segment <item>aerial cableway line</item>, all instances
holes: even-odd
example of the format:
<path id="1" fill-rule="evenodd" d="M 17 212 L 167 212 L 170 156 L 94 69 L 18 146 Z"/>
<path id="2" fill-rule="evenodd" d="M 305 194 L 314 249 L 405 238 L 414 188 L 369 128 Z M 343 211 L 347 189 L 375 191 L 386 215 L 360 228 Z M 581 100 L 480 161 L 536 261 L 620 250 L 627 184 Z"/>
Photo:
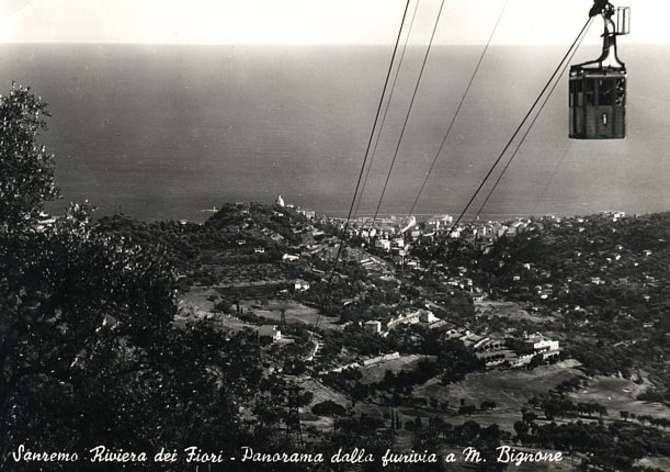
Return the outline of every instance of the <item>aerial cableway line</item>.
<path id="1" fill-rule="evenodd" d="M 385 126 L 386 121 L 396 88 L 399 77 L 407 50 L 409 41 L 413 28 L 421 0 L 417 0 L 414 7 L 412 15 L 398 63 L 394 74 L 394 78 L 390 88 L 390 92 L 386 101 L 383 114 L 379 125 L 374 144 L 372 148 L 364 179 L 358 196 L 358 200 L 353 215 L 355 216 L 359 215 L 359 211 L 364 195 L 365 191 L 374 162 L 378 146 L 380 142 Z"/>
<path id="2" fill-rule="evenodd" d="M 548 90 L 570 56 L 580 40 L 590 25 L 592 18 L 590 17 L 586 21 L 569 48 L 564 55 L 526 114 L 500 153 L 497 157 L 457 218 L 452 225 L 447 235 L 448 237 L 456 229 L 463 219 L 474 202 L 513 143 L 518 136 Z"/>
<path id="3" fill-rule="evenodd" d="M 415 102 L 424 74 L 427 63 L 429 58 L 440 21 L 444 8 L 446 0 L 442 0 L 435 20 L 427 48 L 423 58 L 420 70 L 410 101 L 396 145 L 389 169 L 378 201 L 372 221 L 372 227 L 374 225 L 382 205 L 399 152 Z"/>
<path id="4" fill-rule="evenodd" d="M 578 41 L 577 45 L 573 50 L 568 61 L 564 65 L 558 77 L 555 81 L 526 130 L 517 144 L 514 150 L 494 183 L 491 187 L 486 197 L 480 206 L 476 214 L 475 219 L 479 217 L 495 192 L 507 171 L 516 157 L 542 113 L 552 96 L 568 68 L 570 63 L 577 52 L 583 40 L 588 32 L 589 28 L 587 29 Z"/>
<path id="5" fill-rule="evenodd" d="M 411 0 L 406 0 L 400 24 L 396 38 L 381 94 L 377 106 L 375 116 L 361 166 L 349 209 L 344 227 L 340 235 L 338 249 L 329 274 L 327 285 L 331 286 L 337 265 L 340 259 L 344 243 L 344 238 L 348 230 L 356 201 L 360 188 L 366 165 L 368 161 L 370 151 L 375 134 L 389 83 L 406 20 Z M 315 322 L 315 327 L 317 327 L 320 319 L 320 311 Z"/>
<path id="6" fill-rule="evenodd" d="M 603 44 L 602 53 L 598 59 L 570 67 L 569 93 L 570 127 L 570 139 L 621 139 L 625 136 L 626 66 L 618 57 L 617 36 L 629 34 L 630 24 L 629 8 L 615 8 L 609 1 L 597 1 L 589 14 L 590 19 L 601 14 L 604 21 Z M 548 102 L 560 80 L 560 76 L 551 89 L 540 108 L 491 188 L 475 216 L 478 218 L 494 193 Z M 560 74 L 562 78 L 588 31 L 587 27 Z M 611 18 L 616 15 L 616 22 Z"/>
<path id="7" fill-rule="evenodd" d="M 506 0 L 502 7 L 492 30 L 489 36 L 486 44 L 476 64 L 472 74 L 462 95 L 444 136 L 432 160 L 428 170 L 420 187 L 409 211 L 407 215 L 413 215 L 415 210 L 437 162 L 443 151 L 450 137 L 452 130 L 463 107 L 486 55 L 499 26 L 507 6 L 509 0 Z"/>

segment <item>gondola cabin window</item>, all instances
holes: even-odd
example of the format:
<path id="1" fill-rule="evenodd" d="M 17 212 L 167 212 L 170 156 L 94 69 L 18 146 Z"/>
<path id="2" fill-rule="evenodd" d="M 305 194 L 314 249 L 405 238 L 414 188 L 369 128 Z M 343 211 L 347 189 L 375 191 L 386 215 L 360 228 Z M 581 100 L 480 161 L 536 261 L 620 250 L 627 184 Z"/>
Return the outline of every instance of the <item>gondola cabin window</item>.
<path id="1" fill-rule="evenodd" d="M 625 137 L 626 71 L 617 69 L 582 69 L 578 67 L 572 67 L 569 90 L 570 118 L 570 137 L 574 139 L 621 139 Z"/>

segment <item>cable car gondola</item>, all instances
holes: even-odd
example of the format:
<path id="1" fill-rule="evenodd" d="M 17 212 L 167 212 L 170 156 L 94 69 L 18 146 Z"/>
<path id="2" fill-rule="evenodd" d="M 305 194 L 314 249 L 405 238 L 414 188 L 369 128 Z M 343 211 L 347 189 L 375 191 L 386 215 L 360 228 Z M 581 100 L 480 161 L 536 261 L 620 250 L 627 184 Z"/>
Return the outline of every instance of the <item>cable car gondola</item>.
<path id="1" fill-rule="evenodd" d="M 601 56 L 596 60 L 572 66 L 570 70 L 569 84 L 570 138 L 575 139 L 622 139 L 626 137 L 626 109 L 627 73 L 625 63 L 619 59 L 617 47 L 617 36 L 629 34 L 630 22 L 630 8 L 626 7 L 615 8 L 609 1 L 596 0 L 595 4 L 591 11 L 590 16 L 602 15 L 604 21 L 603 48 Z"/>

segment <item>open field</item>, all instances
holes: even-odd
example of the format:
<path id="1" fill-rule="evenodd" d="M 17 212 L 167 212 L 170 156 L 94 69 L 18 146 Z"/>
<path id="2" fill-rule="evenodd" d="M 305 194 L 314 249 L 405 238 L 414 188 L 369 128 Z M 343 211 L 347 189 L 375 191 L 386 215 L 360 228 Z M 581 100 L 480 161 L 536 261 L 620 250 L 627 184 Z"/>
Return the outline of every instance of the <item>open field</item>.
<path id="1" fill-rule="evenodd" d="M 458 404 L 461 399 L 466 399 L 466 404 L 479 403 L 485 400 L 495 400 L 500 408 L 513 408 L 516 413 L 526 404 L 529 399 L 538 394 L 545 393 L 564 381 L 572 378 L 582 373 L 576 369 L 577 361 L 564 361 L 554 365 L 540 367 L 531 371 L 525 370 L 499 370 L 470 374 L 461 382 L 447 386 L 442 386 L 435 378 L 415 390 L 417 396 L 422 396 L 428 398 L 434 397 L 443 400 L 448 400 L 453 404 Z"/>
<path id="2" fill-rule="evenodd" d="M 418 362 L 426 356 L 420 355 L 405 355 L 397 359 L 385 361 L 366 367 L 360 369 L 362 375 L 363 375 L 361 383 L 368 384 L 381 381 L 384 377 L 387 370 L 396 373 L 402 371 L 414 370 Z"/>
<path id="3" fill-rule="evenodd" d="M 175 320 L 179 323 L 185 323 L 188 319 L 192 317 L 195 319 L 202 318 L 207 319 L 222 329 L 237 332 L 247 329 L 256 330 L 256 326 L 245 322 L 231 315 L 215 314 L 202 311 L 198 311 L 188 317 L 180 316 Z M 282 340 L 285 344 L 292 341 L 286 338 Z"/>
<path id="4" fill-rule="evenodd" d="M 233 287 L 242 284 L 250 284 L 255 282 L 272 281 L 285 281 L 285 274 L 280 265 L 269 263 L 227 264 L 224 258 L 220 264 L 211 264 L 204 267 L 207 268 L 218 275 L 220 281 L 220 285 Z"/>
<path id="5" fill-rule="evenodd" d="M 430 399 L 436 399 L 440 402 L 448 401 L 452 412 L 460 406 L 462 400 L 468 405 L 480 405 L 483 400 L 494 400 L 498 406 L 494 409 L 465 416 L 451 416 L 433 408 L 423 407 L 401 407 L 400 412 L 403 421 L 412 420 L 416 417 L 441 416 L 451 424 L 461 424 L 471 419 L 483 426 L 497 424 L 505 430 L 513 431 L 513 423 L 520 419 L 520 409 L 528 406 L 528 400 L 537 395 L 546 393 L 561 383 L 577 376 L 583 376 L 576 361 L 565 361 L 556 365 L 541 367 L 533 370 L 493 371 L 468 375 L 464 381 L 443 387 L 435 378 L 415 389 L 414 396 Z M 593 402 L 607 407 L 610 419 L 620 420 L 619 411 L 625 411 L 639 416 L 646 415 L 658 418 L 670 418 L 670 408 L 661 404 L 638 401 L 634 399 L 645 388 L 629 380 L 612 377 L 595 377 L 587 388 L 568 395 L 575 402 Z"/>
<path id="6" fill-rule="evenodd" d="M 662 457 L 647 457 L 636 462 L 636 466 L 642 467 L 653 468 L 660 470 L 670 470 L 670 458 Z"/>
<path id="7" fill-rule="evenodd" d="M 521 408 L 526 406 L 529 399 L 536 395 L 547 392 L 563 382 L 580 375 L 577 361 L 568 360 L 549 366 L 540 367 L 531 371 L 521 370 L 492 371 L 470 374 L 463 381 L 446 386 L 441 385 L 436 378 L 415 389 L 415 397 L 434 398 L 441 402 L 448 401 L 452 409 L 460 406 L 461 399 L 465 400 L 465 405 L 479 405 L 486 400 L 493 400 L 498 405 L 495 409 L 488 411 L 458 418 L 457 422 L 464 422 L 471 419 L 481 424 L 489 424 L 498 423 L 500 427 L 512 431 L 513 423 L 519 419 Z M 422 414 L 414 409 L 407 409 L 406 414 Z"/>
<path id="8" fill-rule="evenodd" d="M 619 411 L 625 411 L 640 416 L 646 415 L 658 418 L 670 418 L 670 408 L 660 403 L 653 403 L 635 400 L 637 396 L 647 388 L 645 384 L 639 385 L 627 379 L 612 377 L 598 376 L 593 379 L 586 388 L 574 392 L 569 395 L 572 400 L 578 402 L 593 402 L 598 403 L 606 407 L 611 417 L 619 418 Z"/>
<path id="9" fill-rule="evenodd" d="M 350 406 L 351 402 L 344 394 L 338 392 L 318 381 L 312 378 L 305 378 L 298 381 L 299 386 L 306 391 L 312 392 L 314 396 L 311 405 L 313 405 L 327 400 L 332 401 L 346 408 Z M 310 405 L 307 409 L 311 409 Z"/>
<path id="10" fill-rule="evenodd" d="M 246 311 L 254 312 L 257 316 L 268 319 L 268 323 L 279 323 L 281 320 L 281 311 L 285 309 L 285 315 L 287 323 L 302 323 L 308 325 L 314 325 L 318 317 L 319 319 L 319 327 L 325 329 L 337 329 L 337 318 L 329 317 L 322 315 L 319 317 L 319 310 L 293 301 L 275 300 L 271 300 L 264 304 L 257 300 L 243 300 L 240 305 Z"/>
<path id="11" fill-rule="evenodd" d="M 246 328 L 255 329 L 254 326 L 239 319 L 234 316 L 216 313 L 214 309 L 214 303 L 207 298 L 218 293 L 214 289 L 210 288 L 206 289 L 202 288 L 194 288 L 184 295 L 182 300 L 183 314 L 188 314 L 189 317 L 209 319 L 218 324 L 223 328 L 229 329 L 235 331 L 240 331 Z M 181 316 L 181 321 L 185 321 L 189 318 Z"/>
<path id="12" fill-rule="evenodd" d="M 319 316 L 319 310 L 294 301 L 278 300 L 273 300 L 263 303 L 259 300 L 240 300 L 240 307 L 243 312 L 251 312 L 267 320 L 267 324 L 279 324 L 281 320 L 281 311 L 285 309 L 286 323 L 301 323 L 307 325 L 313 325 L 319 317 L 319 327 L 325 329 L 338 329 L 337 318 L 325 316 Z M 187 312 L 192 312 L 198 316 L 207 316 L 218 319 L 227 327 L 234 329 L 253 326 L 234 317 L 214 313 L 215 302 L 208 299 L 212 296 L 217 296 L 221 293 L 215 288 L 207 288 L 195 287 L 183 296 L 183 306 Z"/>
<path id="13" fill-rule="evenodd" d="M 511 321 L 529 321 L 535 323 L 540 323 L 555 320 L 551 317 L 541 317 L 530 314 L 518 304 L 513 302 L 508 302 L 484 300 L 485 301 L 475 301 L 474 303 L 475 311 L 478 316 L 486 315 L 487 316 L 493 316 L 507 319 Z"/>
<path id="14" fill-rule="evenodd" d="M 215 303 L 207 298 L 213 296 L 217 296 L 218 292 L 214 288 L 192 287 L 188 292 L 183 295 L 182 299 L 186 307 L 191 306 L 199 310 L 209 312 L 213 312 Z"/>
<path id="15" fill-rule="evenodd" d="M 311 409 L 313 405 L 326 401 L 333 401 L 347 409 L 351 404 L 348 398 L 344 395 L 326 386 L 320 382 L 312 378 L 304 378 L 297 382 L 304 391 L 313 393 L 313 398 L 311 404 L 301 409 L 302 412 L 301 417 L 302 422 L 306 429 L 313 428 L 320 432 L 332 431 L 334 422 L 334 418 L 328 417 L 320 417 L 312 414 Z"/>

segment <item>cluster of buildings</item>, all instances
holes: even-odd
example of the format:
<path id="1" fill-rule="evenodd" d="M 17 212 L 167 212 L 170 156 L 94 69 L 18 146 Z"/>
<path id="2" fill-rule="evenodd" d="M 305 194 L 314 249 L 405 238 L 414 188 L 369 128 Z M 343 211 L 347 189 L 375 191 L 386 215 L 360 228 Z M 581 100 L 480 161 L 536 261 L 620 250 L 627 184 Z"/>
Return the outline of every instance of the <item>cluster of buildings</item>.
<path id="1" fill-rule="evenodd" d="M 316 217 L 316 212 L 313 210 L 309 210 L 298 207 L 292 204 L 287 204 L 280 193 L 276 198 L 274 203 L 276 207 L 281 208 L 286 208 L 295 210 L 299 214 L 303 216 L 309 220 L 314 220 Z"/>
<path id="2" fill-rule="evenodd" d="M 366 367 L 370 367 L 381 363 L 399 359 L 401 357 L 399 352 L 395 352 L 386 354 L 373 357 L 365 360 L 352 362 L 338 367 L 328 371 L 323 371 L 318 374 L 322 375 L 329 373 L 338 373 L 348 369 L 353 369 Z"/>
<path id="3" fill-rule="evenodd" d="M 482 336 L 465 329 L 456 327 L 452 324 L 435 316 L 430 310 L 420 309 L 412 312 L 398 315 L 386 321 L 372 320 L 363 323 L 364 330 L 372 335 L 386 336 L 394 329 L 402 325 L 421 324 L 432 329 L 439 330 L 446 339 L 453 339 L 460 340 L 467 347 L 473 350 L 477 357 L 485 362 L 487 368 L 504 367 L 518 368 L 530 364 L 534 357 L 540 355 L 543 361 L 547 361 L 560 355 L 561 351 L 559 341 L 551 339 L 539 333 L 524 336 L 521 340 L 492 335 Z"/>
<path id="4" fill-rule="evenodd" d="M 390 331 L 402 325 L 421 324 L 433 329 L 443 326 L 446 322 L 435 316 L 434 313 L 426 309 L 419 309 L 412 312 L 398 315 L 386 321 L 372 320 L 368 321 L 363 324 L 364 329 L 370 334 L 375 335 L 387 336 Z"/>
<path id="5" fill-rule="evenodd" d="M 506 366 L 517 368 L 525 366 L 531 363 L 534 357 L 541 356 L 542 361 L 547 361 L 553 358 L 558 358 L 561 352 L 559 341 L 548 338 L 540 333 L 525 336 L 520 340 L 513 340 L 492 336 L 479 336 L 469 332 L 460 337 L 466 346 L 471 347 L 479 359 L 485 362 L 487 368 Z"/>
<path id="6" fill-rule="evenodd" d="M 39 232 L 45 232 L 48 228 L 54 226 L 57 220 L 57 217 L 50 216 L 50 215 L 43 211 L 41 211 L 38 216 L 35 226 L 35 230 Z"/>
<path id="7" fill-rule="evenodd" d="M 417 271 L 425 270 L 420 263 L 409 255 L 411 248 L 417 245 L 431 243 L 439 237 L 466 238 L 481 241 L 485 245 L 504 235 L 536 230 L 536 222 L 521 219 L 512 223 L 478 222 L 463 224 L 453 229 L 453 217 L 445 215 L 430 218 L 419 224 L 415 218 L 386 217 L 376 221 L 373 228 L 371 220 L 363 218 L 354 220 L 348 227 L 349 237 L 362 242 L 363 247 L 373 248 L 392 256 L 396 262 L 400 259 L 406 267 Z M 487 368 L 516 368 L 528 365 L 535 359 L 546 361 L 559 356 L 561 352 L 559 342 L 537 333 L 517 339 L 494 335 L 478 335 L 438 317 L 427 307 L 398 314 L 387 319 L 366 321 L 360 324 L 369 335 L 386 336 L 393 330 L 405 325 L 421 325 L 438 332 L 447 339 L 458 339 L 484 362 Z M 327 260 L 335 257 L 339 242 L 338 238 L 328 235 L 315 225 L 306 223 L 302 232 L 301 243 L 293 246 L 282 258 L 286 262 L 293 262 L 303 258 L 319 257 Z M 342 260 L 355 260 L 368 272 L 383 275 L 392 270 L 386 257 L 371 254 L 364 249 L 349 247 L 341 254 Z M 470 292 L 473 298 L 486 296 L 475 287 L 465 268 L 448 274 L 445 267 L 444 273 L 438 277 L 445 287 Z M 282 332 L 277 325 L 264 325 L 257 328 L 261 342 L 271 344 L 282 340 Z M 339 367 L 337 371 L 352 367 L 364 367 L 391 359 L 399 353 L 393 353 Z M 291 208 L 313 222 L 317 217 L 315 212 L 289 206 L 279 196 L 276 203 L 276 211 L 282 212 L 282 208 Z M 294 279 L 289 289 L 297 293 L 310 290 L 310 283 L 301 279 Z M 339 225 L 344 228 L 340 219 L 326 218 L 325 223 Z M 544 295 L 552 287 L 537 287 Z M 439 267 L 431 266 L 431 270 L 441 272 Z"/>
<path id="8" fill-rule="evenodd" d="M 462 341 L 465 346 L 473 351 L 478 358 L 484 362 L 487 368 L 505 367 L 512 368 L 519 368 L 529 365 L 536 356 L 540 356 L 543 362 L 559 357 L 561 350 L 559 341 L 547 337 L 540 333 L 526 334 L 521 339 L 490 335 L 479 335 L 464 328 L 459 328 L 450 323 L 435 316 L 430 310 L 421 309 L 414 312 L 399 315 L 387 321 L 371 320 L 362 324 L 366 332 L 372 335 L 386 336 L 394 329 L 402 325 L 415 324 L 420 324 L 439 331 L 444 338 Z M 342 367 L 341 370 L 352 367 L 360 367 L 359 362 Z"/>
<path id="9" fill-rule="evenodd" d="M 418 268 L 420 264 L 419 260 L 411 256 L 411 249 L 417 246 L 433 244 L 437 240 L 448 238 L 476 241 L 484 246 L 490 245 L 497 239 L 506 235 L 514 235 L 527 231 L 533 227 L 533 221 L 528 218 L 521 218 L 511 222 L 481 221 L 462 223 L 454 227 L 454 218 L 450 215 L 437 215 L 420 222 L 414 216 L 404 217 L 391 216 L 381 217 L 374 220 L 369 217 L 360 217 L 351 221 L 347 228 L 347 236 L 352 240 L 360 240 L 364 246 L 392 256 L 395 262 L 411 268 Z M 344 220 L 340 218 L 327 218 L 328 222 L 344 228 Z"/>

